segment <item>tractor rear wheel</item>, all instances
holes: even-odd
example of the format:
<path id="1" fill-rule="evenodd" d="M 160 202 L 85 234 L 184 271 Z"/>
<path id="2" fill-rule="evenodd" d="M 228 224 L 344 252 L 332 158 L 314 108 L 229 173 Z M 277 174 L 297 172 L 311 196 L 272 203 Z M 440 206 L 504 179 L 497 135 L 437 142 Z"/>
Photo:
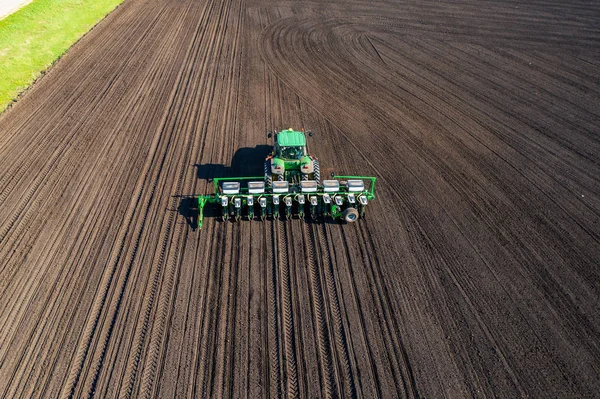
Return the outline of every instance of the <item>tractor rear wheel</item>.
<path id="1" fill-rule="evenodd" d="M 264 165 L 265 185 L 268 189 L 269 188 L 272 186 L 272 178 L 271 169 L 270 160 L 266 160 Z"/>
<path id="2" fill-rule="evenodd" d="M 320 180 L 320 174 L 319 161 L 315 159 L 314 161 L 313 159 L 313 165 L 314 169 L 313 176 L 318 185 L 320 185 L 321 181 Z"/>
<path id="3" fill-rule="evenodd" d="M 351 223 L 356 221 L 358 219 L 359 215 L 358 210 L 352 207 L 349 207 L 343 211 L 342 215 L 344 219 L 347 223 Z"/>

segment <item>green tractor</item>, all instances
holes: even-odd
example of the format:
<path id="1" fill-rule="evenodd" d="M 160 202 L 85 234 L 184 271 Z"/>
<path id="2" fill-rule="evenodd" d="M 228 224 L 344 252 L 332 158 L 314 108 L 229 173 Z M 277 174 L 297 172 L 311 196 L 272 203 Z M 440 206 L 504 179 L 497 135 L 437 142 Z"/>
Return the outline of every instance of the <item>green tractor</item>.
<path id="1" fill-rule="evenodd" d="M 297 184 L 301 181 L 315 180 L 320 185 L 320 175 L 319 162 L 316 158 L 309 155 L 306 148 L 306 137 L 304 131 L 295 131 L 290 128 L 276 133 L 274 150 L 270 156 L 265 160 L 265 182 L 268 187 L 272 187 L 272 180 L 281 181 L 287 181 L 291 184 Z"/>
<path id="2" fill-rule="evenodd" d="M 328 180 L 321 180 L 318 160 L 308 154 L 306 146 L 306 136 L 304 132 L 287 129 L 276 133 L 274 150 L 264 163 L 264 176 L 254 177 L 213 178 L 214 194 L 198 196 L 198 227 L 202 228 L 204 207 L 208 204 L 220 206 L 223 220 L 232 219 L 237 221 L 244 217 L 251 221 L 257 216 L 262 220 L 268 218 L 279 219 L 283 214 L 287 220 L 295 216 L 302 219 L 308 216 L 314 220 L 324 217 L 329 217 L 351 223 L 364 216 L 368 202 L 376 198 L 374 193 L 376 178 L 364 176 L 333 176 Z"/>

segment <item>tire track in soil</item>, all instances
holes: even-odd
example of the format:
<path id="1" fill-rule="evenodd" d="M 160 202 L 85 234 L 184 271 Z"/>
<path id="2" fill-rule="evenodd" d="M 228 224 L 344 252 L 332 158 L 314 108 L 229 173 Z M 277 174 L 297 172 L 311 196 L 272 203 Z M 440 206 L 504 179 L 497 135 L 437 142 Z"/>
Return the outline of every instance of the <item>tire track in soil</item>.
<path id="1" fill-rule="evenodd" d="M 299 393 L 295 339 L 295 334 L 290 277 L 290 263 L 288 257 L 288 243 L 293 241 L 289 240 L 287 227 L 284 220 L 280 222 L 273 222 L 277 224 L 276 234 L 278 247 L 277 260 L 278 271 L 280 275 L 280 293 L 283 335 L 284 357 L 284 367 L 283 372 L 285 377 L 286 389 L 286 397 L 299 398 Z"/>
<path id="2" fill-rule="evenodd" d="M 334 273 L 335 264 L 332 260 L 330 253 L 332 252 L 329 237 L 325 235 L 323 230 L 317 229 L 316 237 L 323 248 L 321 252 L 322 267 L 324 271 L 328 301 L 330 309 L 333 328 L 333 336 L 334 336 L 340 363 L 342 368 L 341 372 L 343 376 L 344 396 L 353 398 L 357 397 L 357 393 L 354 378 L 350 361 L 350 356 L 346 334 L 346 329 L 342 319 L 340 303 L 338 295 L 338 287 L 335 280 Z M 321 229 L 325 229 L 325 224 L 323 224 Z"/>
<path id="3" fill-rule="evenodd" d="M 208 361 L 212 359 L 211 352 L 216 341 L 214 331 L 216 322 L 211 312 L 220 310 L 220 297 L 215 299 L 214 296 L 218 296 L 222 285 L 223 273 L 223 268 L 217 267 L 214 277 L 210 278 L 211 284 L 211 288 L 214 288 L 216 293 L 208 291 L 207 295 L 209 302 L 205 308 L 205 312 L 202 318 L 202 334 L 200 337 L 200 350 L 198 359 L 201 363 L 196 375 L 201 379 L 196 383 L 199 387 L 201 397 L 209 397 L 209 393 L 211 381 L 212 363 Z M 213 255 L 215 259 L 210 259 L 210 264 L 217 265 L 223 264 L 223 259 L 225 258 L 226 246 L 217 244 L 220 249 L 217 253 Z M 229 228 L 227 227 L 222 229 L 217 230 L 217 243 L 228 242 Z"/>
<path id="4" fill-rule="evenodd" d="M 278 276 L 277 269 L 279 254 L 278 240 L 272 239 L 268 246 L 267 244 L 270 266 L 266 273 L 267 285 L 267 294 L 268 324 L 267 328 L 268 334 L 270 375 L 268 381 L 270 382 L 269 386 L 271 389 L 271 396 L 276 397 L 282 397 L 284 390 L 282 378 L 281 351 L 281 345 L 279 333 L 282 330 L 279 328 L 280 322 L 278 315 L 280 314 L 277 298 L 279 297 L 278 292 Z M 275 227 L 276 221 L 270 224 L 270 229 L 271 237 L 275 238 L 277 233 Z"/>
<path id="5" fill-rule="evenodd" d="M 209 364 L 207 364 L 204 372 L 205 378 L 203 385 L 205 394 L 209 396 L 220 395 L 228 396 L 233 384 L 226 376 L 232 375 L 235 364 L 235 357 L 232 352 L 237 340 L 235 335 L 231 332 L 237 321 L 236 308 L 237 299 L 235 295 L 238 285 L 237 276 L 239 269 L 240 258 L 235 246 L 231 246 L 228 251 L 224 252 L 225 257 L 219 264 L 233 266 L 223 268 L 219 286 L 217 292 L 220 292 L 217 309 L 223 309 L 224 315 L 220 312 L 215 315 L 216 341 L 226 343 L 210 349 Z M 216 123 L 215 130 L 221 134 L 215 136 L 215 141 L 213 145 L 213 151 L 219 152 L 214 156 L 223 157 L 230 157 L 233 152 L 232 147 L 228 152 L 223 153 L 225 149 L 217 143 L 217 139 L 224 136 L 230 125 L 236 126 L 235 111 L 237 103 L 231 93 L 231 88 L 226 86 L 237 86 L 236 81 L 237 77 L 234 72 L 238 64 L 234 57 L 229 62 L 233 67 L 231 73 L 223 74 L 226 84 L 224 101 L 217 101 L 216 114 L 223 115 Z M 241 20 L 240 16 L 231 9 L 227 9 L 227 15 L 237 19 L 233 33 L 234 38 L 232 43 L 227 42 L 223 43 L 223 49 L 230 47 L 236 48 L 239 37 L 239 25 Z M 226 242 L 238 242 L 242 239 L 240 230 L 232 228 L 231 235 Z M 224 56 L 230 52 L 223 50 L 219 57 Z M 221 37 L 225 38 L 224 33 Z"/>
<path id="6" fill-rule="evenodd" d="M 383 393 L 381 389 L 380 377 L 377 371 L 376 363 L 371 346 L 369 335 L 367 332 L 365 318 L 363 309 L 356 285 L 354 268 L 353 265 L 357 263 L 352 260 L 351 253 L 346 235 L 341 234 L 342 241 L 344 246 L 347 263 L 350 267 L 348 268 L 350 284 L 349 287 L 350 294 L 358 310 L 358 325 L 361 333 L 360 335 L 366 349 L 367 353 L 368 368 L 372 382 L 372 387 L 375 392 L 377 397 L 382 397 Z M 369 254 L 362 252 L 363 246 L 359 245 L 363 261 L 370 258 Z M 365 387 L 361 387 L 361 396 L 369 396 L 368 394 L 364 394 Z"/>
<path id="7" fill-rule="evenodd" d="M 214 362 L 218 352 L 208 348 L 204 343 L 207 342 L 206 336 L 213 329 L 212 325 L 213 321 L 212 321 L 214 314 L 204 311 L 200 319 L 203 326 L 201 335 L 197 335 L 200 342 L 200 354 L 198 359 L 204 359 L 201 363 L 195 362 L 195 366 L 200 368 L 196 371 L 192 370 L 191 376 L 198 375 L 201 379 L 199 383 L 194 383 L 194 386 L 198 385 L 202 388 L 203 395 L 209 395 L 208 392 L 215 389 L 215 378 L 214 374 L 216 366 Z M 218 141 L 221 137 L 218 135 L 212 135 L 212 144 L 211 157 L 223 158 L 229 154 L 223 154 L 224 147 L 220 145 Z M 202 297 L 208 296 L 211 291 L 221 292 L 221 288 L 211 288 L 213 289 L 204 293 Z M 226 131 L 226 126 L 224 123 L 223 126 L 217 127 L 213 127 L 216 131 L 221 132 Z M 226 113 L 230 112 L 229 100 L 226 100 L 225 111 Z M 220 108 L 221 106 L 217 101 L 216 112 L 220 114 L 221 113 Z M 205 262 L 202 263 L 197 261 L 194 263 L 199 266 L 207 263 Z M 211 231 L 210 223 L 206 230 Z M 223 261 L 218 261 L 218 265 L 223 264 Z M 229 120 L 229 118 L 221 118 L 225 121 Z M 218 241 L 219 240 L 214 240 L 216 246 Z M 209 305 L 205 305 L 207 310 Z M 208 115 L 213 114 L 210 111 Z M 215 237 L 214 233 L 211 237 Z M 231 240 L 227 240 L 227 242 L 231 242 Z M 220 283 L 218 287 L 222 287 Z M 205 336 L 205 340 L 201 338 Z M 219 52 L 219 57 L 222 55 Z M 208 124 L 208 121 L 204 123 Z"/>
<path id="8" fill-rule="evenodd" d="M 243 16 L 244 2 L 240 1 L 233 7 L 227 8 L 227 16 L 221 19 L 232 20 L 231 34 L 228 30 L 221 35 L 230 40 L 224 40 L 222 58 L 226 58 L 227 65 L 231 65 L 230 71 L 221 75 L 225 82 L 223 89 L 225 93 L 221 112 L 224 116 L 216 123 L 224 138 L 229 130 L 235 132 L 238 127 L 238 115 L 239 97 L 235 94 L 239 92 L 241 63 L 238 49 L 239 49 L 243 27 Z M 228 278 L 228 294 L 226 300 L 226 313 L 222 326 L 221 341 L 229 343 L 223 349 L 220 362 L 216 361 L 215 366 L 217 370 L 218 396 L 230 397 L 234 388 L 233 374 L 236 363 L 236 345 L 238 341 L 235 329 L 238 318 L 237 305 L 239 292 L 238 283 L 240 273 L 241 253 L 241 247 L 232 245 L 228 264 L 232 265 Z M 235 230 L 232 243 L 239 243 L 247 237 L 240 228 Z M 236 141 L 237 134 L 233 133 L 232 143 Z M 230 153 L 232 157 L 235 147 L 231 146 Z M 219 352 L 215 351 L 215 357 Z"/>
<path id="9" fill-rule="evenodd" d="M 207 272 L 202 280 L 205 281 L 200 294 L 201 301 L 199 308 L 199 333 L 196 338 L 195 347 L 199 348 L 198 353 L 194 360 L 193 368 L 190 373 L 191 382 L 187 385 L 191 387 L 191 396 L 196 397 L 206 394 L 202 392 L 203 386 L 202 381 L 197 382 L 196 379 L 204 376 L 204 371 L 206 367 L 206 354 L 208 342 L 206 335 L 209 310 L 212 306 L 212 303 L 207 303 L 210 298 L 210 289 L 213 285 L 214 277 L 211 278 L 211 274 L 214 270 L 210 266 L 205 268 Z M 204 253 L 202 262 L 195 261 L 194 264 L 201 265 L 217 265 L 214 251 L 201 251 L 197 254 Z M 218 243 L 222 242 L 223 234 L 222 228 L 210 235 L 211 248 L 217 248 Z M 196 391 L 198 386 L 200 387 L 200 392 Z"/>
<path id="10" fill-rule="evenodd" d="M 304 230 L 305 246 L 308 261 L 313 310 L 317 332 L 318 350 L 319 357 L 318 360 L 320 365 L 321 383 L 324 389 L 325 398 L 338 397 L 337 382 L 335 378 L 332 361 L 331 346 L 329 339 L 330 334 L 328 324 L 326 321 L 325 308 L 323 296 L 323 289 L 321 285 L 321 277 L 319 272 L 321 263 L 316 253 L 316 249 L 319 243 L 315 238 L 314 230 L 309 223 L 303 223 Z"/>
<path id="11" fill-rule="evenodd" d="M 330 318 L 333 320 L 335 341 L 338 349 L 336 353 L 342 358 L 335 363 L 340 363 L 343 370 L 345 387 L 344 391 L 346 396 L 353 397 L 357 394 L 350 363 L 350 358 L 341 315 L 340 306 L 332 270 L 335 267 L 329 256 L 329 250 L 327 240 L 323 236 L 319 235 L 319 242 L 324 243 L 327 249 L 320 254 L 324 262 L 322 266 L 325 270 L 325 279 L 327 288 L 329 308 L 331 312 Z M 418 396 L 415 386 L 413 373 L 410 365 L 407 359 L 406 351 L 403 350 L 404 357 L 397 359 L 396 364 L 402 364 L 404 368 L 396 371 L 393 375 L 401 375 L 401 385 L 396 379 L 396 388 L 397 392 L 404 391 L 405 395 Z M 295 95 L 300 96 L 300 93 L 289 87 Z M 283 107 L 280 99 L 280 114 Z M 339 375 L 339 370 L 335 373 Z M 281 99 L 281 95 L 277 96 Z"/>
<path id="12" fill-rule="evenodd" d="M 324 260 L 322 267 L 326 270 L 325 277 L 328 295 L 327 296 L 331 315 L 327 317 L 333 320 L 332 324 L 335 326 L 333 335 L 338 349 L 336 352 L 341 359 L 335 362 L 336 366 L 339 362 L 343 371 L 345 387 L 344 391 L 346 396 L 352 397 L 356 396 L 356 388 L 353 379 L 353 374 L 351 368 L 347 341 L 344 333 L 344 329 L 340 311 L 340 307 L 335 285 L 335 281 L 331 271 L 334 266 L 329 257 L 329 249 L 320 255 Z M 417 395 L 414 386 L 414 380 L 410 366 L 404 358 L 404 362 L 397 361 L 398 364 L 403 363 L 408 369 L 410 381 L 407 383 L 403 378 L 403 385 L 406 392 L 410 392 L 413 396 Z M 290 114 L 283 112 L 284 106 L 282 100 L 282 88 L 291 89 L 296 96 L 300 96 L 300 94 L 289 87 L 283 82 L 277 79 L 279 83 L 276 97 L 279 97 L 279 114 L 284 115 Z M 399 384 L 395 388 L 400 391 Z M 334 374 L 339 375 L 339 370 Z M 320 238 L 319 242 L 324 242 Z"/>

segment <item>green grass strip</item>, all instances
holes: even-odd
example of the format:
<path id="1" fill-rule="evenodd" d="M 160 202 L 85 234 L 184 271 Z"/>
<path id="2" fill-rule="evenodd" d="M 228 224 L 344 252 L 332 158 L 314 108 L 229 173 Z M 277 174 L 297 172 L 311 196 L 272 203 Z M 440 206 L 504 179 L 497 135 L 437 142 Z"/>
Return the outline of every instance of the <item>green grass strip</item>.
<path id="1" fill-rule="evenodd" d="M 34 0 L 33 2 L 0 21 L 0 114 L 11 103 L 37 78 L 71 46 L 112 10 L 124 0 Z"/>

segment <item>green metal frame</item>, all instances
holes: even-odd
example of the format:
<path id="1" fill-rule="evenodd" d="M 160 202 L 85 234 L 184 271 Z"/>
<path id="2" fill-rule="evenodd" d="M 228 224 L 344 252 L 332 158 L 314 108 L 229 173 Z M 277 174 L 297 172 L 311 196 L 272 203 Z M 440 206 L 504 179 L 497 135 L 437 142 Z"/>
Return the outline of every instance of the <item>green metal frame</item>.
<path id="1" fill-rule="evenodd" d="M 214 194 L 198 196 L 198 228 L 202 229 L 203 221 L 203 210 L 207 203 L 216 204 L 220 202 L 221 195 L 219 193 L 219 183 L 225 181 L 264 181 L 264 176 L 255 176 L 253 177 L 238 177 L 216 178 L 213 179 Z M 343 180 L 348 180 L 353 179 L 370 181 L 370 188 L 355 194 L 358 195 L 365 195 L 369 201 L 375 199 L 375 189 L 376 177 L 364 176 L 333 176 L 332 179 Z M 264 193 L 250 194 L 247 187 L 240 187 L 240 193 L 230 196 L 245 196 L 246 198 L 251 195 L 257 199 L 262 196 L 267 195 L 274 195 L 271 193 Z M 349 194 L 345 191 L 327 192 L 321 192 L 309 193 L 312 195 L 323 196 L 323 194 L 329 194 L 331 196 Z M 331 205 L 332 217 L 337 218 L 341 217 L 342 213 L 334 203 Z M 298 195 L 299 193 L 282 194 L 284 197 L 292 195 Z M 322 185 L 318 187 L 322 190 Z"/>

